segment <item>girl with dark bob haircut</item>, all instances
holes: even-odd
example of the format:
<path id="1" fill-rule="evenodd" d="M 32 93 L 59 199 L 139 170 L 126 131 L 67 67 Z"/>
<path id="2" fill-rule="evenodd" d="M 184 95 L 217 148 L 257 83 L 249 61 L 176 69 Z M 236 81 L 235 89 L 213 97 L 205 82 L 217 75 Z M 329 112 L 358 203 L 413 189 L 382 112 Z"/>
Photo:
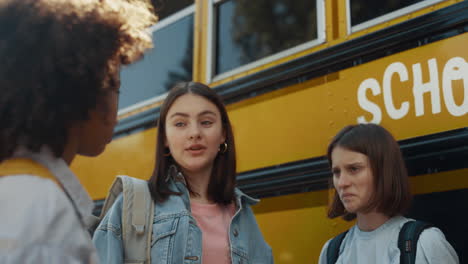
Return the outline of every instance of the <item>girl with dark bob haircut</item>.
<path id="1" fill-rule="evenodd" d="M 332 158 L 332 152 L 337 146 L 345 149 L 363 154 L 368 158 L 373 180 L 373 186 L 376 191 L 372 193 L 371 199 L 364 209 L 368 211 L 374 209 L 390 217 L 397 215 L 404 214 L 409 207 L 412 199 L 406 167 L 398 144 L 390 133 L 382 127 L 375 124 L 348 126 L 343 129 L 337 134 L 329 145 L 327 151 L 327 156 L 330 166 L 333 167 Z M 333 218 L 341 216 L 346 220 L 352 220 L 356 218 L 356 213 L 346 211 L 337 191 L 335 193 L 332 203 L 328 213 L 328 217 Z"/>
<path id="2" fill-rule="evenodd" d="M 260 264 L 273 263 L 271 249 L 264 240 L 250 206 L 259 201 L 248 196 L 235 187 L 236 167 L 236 158 L 234 137 L 230 121 L 221 99 L 214 90 L 201 83 L 193 82 L 183 82 L 175 85 L 169 92 L 161 108 L 157 133 L 156 162 L 153 174 L 149 180 L 148 186 L 155 204 L 154 213 L 153 235 L 151 249 L 151 264 L 168 264 L 185 263 L 189 260 L 205 264 L 252 263 Z M 122 243 L 122 197 L 119 197 L 110 209 L 95 233 L 93 239 L 103 263 L 122 263 L 125 258 L 124 254 L 126 245 Z"/>
<path id="3" fill-rule="evenodd" d="M 332 170 L 335 193 L 328 214 L 329 218 L 343 217 L 347 221 L 357 219 L 356 225 L 343 234 L 341 245 L 337 247 L 339 252 L 335 263 L 381 263 L 385 264 L 400 263 L 401 254 L 398 245 L 398 238 L 401 228 L 407 223 L 414 220 L 402 217 L 410 205 L 411 197 L 407 172 L 401 152 L 398 144 L 391 134 L 381 126 L 373 124 L 360 124 L 345 127 L 337 134 L 328 146 L 327 157 Z M 415 263 L 459 263 L 458 256 L 439 229 L 432 227 L 424 230 L 421 234 L 417 243 Z M 321 253 L 319 263 L 324 264 L 331 263 L 328 258 L 330 239 L 324 246 Z"/>
<path id="4" fill-rule="evenodd" d="M 119 73 L 121 65 L 130 64 L 142 56 L 145 51 L 152 46 L 152 41 L 145 29 L 157 21 L 150 4 L 135 0 L 0 0 L 0 211 L 3 217 L 0 227 L 0 263 L 97 263 L 97 256 L 87 229 L 91 225 L 93 202 L 69 167 L 76 155 L 95 156 L 101 153 L 111 140 L 117 117 L 118 91 L 120 86 Z"/>

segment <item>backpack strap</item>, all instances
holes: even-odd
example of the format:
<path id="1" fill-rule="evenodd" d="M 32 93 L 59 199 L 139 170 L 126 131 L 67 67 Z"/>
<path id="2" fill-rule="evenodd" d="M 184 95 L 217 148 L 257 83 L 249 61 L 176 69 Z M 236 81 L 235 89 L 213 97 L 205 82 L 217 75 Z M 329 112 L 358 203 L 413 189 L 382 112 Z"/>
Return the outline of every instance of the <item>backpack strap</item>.
<path id="1" fill-rule="evenodd" d="M 420 234 L 426 229 L 432 227 L 432 225 L 428 223 L 421 221 L 409 221 L 404 224 L 399 233 L 398 242 L 398 247 L 400 251 L 400 264 L 414 264 L 416 257 L 417 243 L 419 239 Z"/>
<path id="2" fill-rule="evenodd" d="M 346 231 L 338 235 L 332 239 L 328 245 L 327 252 L 327 264 L 335 264 L 339 257 L 339 252 L 342 242 L 349 230 Z"/>
<path id="3" fill-rule="evenodd" d="M 101 221 L 121 192 L 123 194 L 122 217 L 122 234 L 125 262 L 140 264 L 150 264 L 150 256 L 152 232 L 154 213 L 154 204 L 146 181 L 134 178 L 128 176 L 120 175 L 116 179 L 112 185 L 104 204 L 100 217 Z"/>
<path id="4" fill-rule="evenodd" d="M 24 174 L 36 176 L 43 178 L 52 180 L 55 183 L 63 190 L 63 186 L 59 183 L 57 179 L 46 167 L 39 163 L 31 159 L 25 158 L 13 158 L 11 159 L 7 159 L 0 163 L 0 177 L 7 176 L 24 175 Z"/>

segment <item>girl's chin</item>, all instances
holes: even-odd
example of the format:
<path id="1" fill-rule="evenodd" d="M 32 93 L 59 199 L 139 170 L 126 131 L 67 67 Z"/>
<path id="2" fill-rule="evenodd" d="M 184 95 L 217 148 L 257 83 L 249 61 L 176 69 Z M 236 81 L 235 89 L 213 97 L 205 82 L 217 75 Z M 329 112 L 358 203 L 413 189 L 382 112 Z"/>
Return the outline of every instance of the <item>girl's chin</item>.
<path id="1" fill-rule="evenodd" d="M 346 213 L 347 212 L 352 213 L 356 213 L 356 208 L 354 207 L 347 207 L 345 206 Z"/>
<path id="2" fill-rule="evenodd" d="M 184 171 L 188 173 L 199 173 L 207 170 L 209 166 L 208 166 L 205 164 L 185 164 L 185 166 L 181 166 L 183 171 Z"/>
<path id="3" fill-rule="evenodd" d="M 177 162 L 183 167 L 190 171 L 197 170 L 203 170 L 204 168 L 208 168 L 212 166 L 213 166 L 214 160 L 210 160 L 204 157 L 195 158 L 192 158 L 183 160 L 181 163 Z"/>

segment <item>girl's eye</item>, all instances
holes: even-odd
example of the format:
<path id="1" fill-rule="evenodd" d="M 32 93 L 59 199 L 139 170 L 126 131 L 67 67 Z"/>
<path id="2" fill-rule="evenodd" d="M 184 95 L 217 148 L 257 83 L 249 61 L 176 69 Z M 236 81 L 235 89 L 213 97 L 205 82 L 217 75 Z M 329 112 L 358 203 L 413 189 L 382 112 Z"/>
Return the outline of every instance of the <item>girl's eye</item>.
<path id="1" fill-rule="evenodd" d="M 352 166 L 351 168 L 350 166 L 350 171 L 354 173 L 359 171 L 359 167 Z"/>
<path id="2" fill-rule="evenodd" d="M 213 122 L 208 120 L 204 120 L 206 121 L 202 121 L 201 124 L 204 126 L 209 126 L 213 124 Z"/>
<path id="3" fill-rule="evenodd" d="M 333 169 L 332 171 L 333 177 L 336 177 L 334 178 L 339 177 L 340 171 L 337 169 Z"/>
<path id="4" fill-rule="evenodd" d="M 185 123 L 181 122 L 176 122 L 175 125 L 177 127 L 181 127 L 185 126 Z"/>

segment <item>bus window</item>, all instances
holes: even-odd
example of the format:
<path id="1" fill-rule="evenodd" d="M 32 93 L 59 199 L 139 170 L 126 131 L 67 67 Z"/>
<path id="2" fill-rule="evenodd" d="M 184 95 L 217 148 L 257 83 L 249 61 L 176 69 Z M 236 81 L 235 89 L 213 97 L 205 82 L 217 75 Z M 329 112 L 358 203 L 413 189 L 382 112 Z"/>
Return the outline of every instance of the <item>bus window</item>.
<path id="1" fill-rule="evenodd" d="M 213 1 L 213 30 L 214 48 L 209 50 L 214 52 L 212 75 L 219 79 L 254 67 L 318 44 L 320 38 L 324 39 L 323 18 L 323 1 L 303 0 L 230 0 L 228 1 Z"/>
<path id="2" fill-rule="evenodd" d="M 188 81 L 192 80 L 193 65 L 193 38 L 194 4 L 172 15 L 162 19 L 154 26 L 151 28 L 153 41 L 155 47 L 145 54 L 144 58 L 136 63 L 123 69 L 121 75 L 121 93 L 119 105 L 120 114 L 137 106 L 141 106 L 165 94 L 170 87 L 176 82 L 181 81 Z M 164 1 L 168 5 L 173 1 Z"/>
<path id="3" fill-rule="evenodd" d="M 350 27 L 349 33 L 355 32 L 389 20 L 412 12 L 414 11 L 428 6 L 443 1 L 441 0 L 404 0 L 388 1 L 360 0 L 347 0 L 348 10 L 348 27 Z"/>

